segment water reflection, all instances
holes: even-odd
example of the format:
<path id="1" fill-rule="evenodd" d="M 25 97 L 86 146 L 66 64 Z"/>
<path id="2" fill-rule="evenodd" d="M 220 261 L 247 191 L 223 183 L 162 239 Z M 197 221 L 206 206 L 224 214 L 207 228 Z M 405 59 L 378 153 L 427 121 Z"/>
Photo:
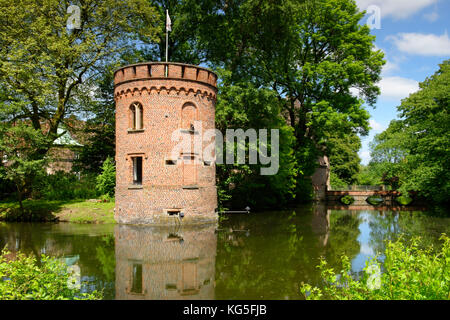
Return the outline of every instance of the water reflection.
<path id="1" fill-rule="evenodd" d="M 116 249 L 116 299 L 169 299 L 173 300 L 184 299 L 214 299 L 215 268 L 217 244 L 216 225 L 172 228 L 118 225 L 115 229 Z"/>
<path id="2" fill-rule="evenodd" d="M 43 254 L 59 258 L 69 266 L 80 271 L 82 286 L 82 292 L 90 292 L 94 290 L 102 290 L 106 299 L 114 298 L 114 285 L 115 271 L 113 225 L 90 225 L 63 223 L 54 224 L 50 223 L 0 223 L 0 248 L 7 248 L 10 253 L 9 258 L 14 259 L 19 251 L 35 257 L 40 264 L 41 254 Z"/>
<path id="3" fill-rule="evenodd" d="M 60 258 L 68 265 L 80 270 L 83 291 L 103 290 L 105 299 L 301 299 L 299 288 L 302 281 L 320 286 L 322 280 L 317 267 L 320 257 L 325 257 L 331 267 L 340 270 L 341 255 L 345 254 L 351 259 L 353 271 L 357 273 L 363 269 L 367 258 L 385 250 L 385 240 L 396 240 L 401 233 L 408 237 L 420 235 L 427 244 L 439 245 L 440 233 L 450 234 L 450 218 L 422 211 L 390 211 L 382 207 L 377 211 L 365 210 L 347 210 L 320 205 L 303 207 L 283 211 L 230 215 L 217 226 L 160 228 L 117 225 L 83 225 L 66 223 L 52 224 L 0 223 L 0 247 L 8 246 L 13 259 L 19 250 L 39 258 L 42 253 Z"/>

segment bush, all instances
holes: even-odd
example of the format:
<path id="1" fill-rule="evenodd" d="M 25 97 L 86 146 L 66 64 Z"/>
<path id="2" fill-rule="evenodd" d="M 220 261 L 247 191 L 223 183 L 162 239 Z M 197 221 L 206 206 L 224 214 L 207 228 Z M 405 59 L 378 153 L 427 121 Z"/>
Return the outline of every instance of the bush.
<path id="1" fill-rule="evenodd" d="M 338 188 L 347 187 L 348 185 L 348 183 L 347 183 L 341 179 L 339 177 L 335 172 L 331 171 L 330 176 L 330 185 L 334 188 Z"/>
<path id="2" fill-rule="evenodd" d="M 102 295 L 98 292 L 94 292 L 90 294 L 80 293 L 80 286 L 71 277 L 64 263 L 48 256 L 42 255 L 39 267 L 34 257 L 28 257 L 21 253 L 18 254 L 15 260 L 8 261 L 7 256 L 10 253 L 5 250 L 0 254 L 0 300 L 65 300 L 69 299 L 86 300 L 92 300 L 101 299 Z"/>
<path id="3" fill-rule="evenodd" d="M 405 195 L 401 195 L 403 196 L 400 196 L 395 199 L 397 203 L 398 203 L 403 206 L 408 206 L 406 205 L 412 204 L 410 203 L 414 200 L 410 197 Z"/>
<path id="4" fill-rule="evenodd" d="M 96 179 L 96 189 L 103 195 L 107 195 L 113 198 L 115 194 L 116 176 L 115 166 L 113 162 L 112 158 L 108 157 L 104 162 L 102 166 L 102 172 Z"/>
<path id="5" fill-rule="evenodd" d="M 401 236 L 396 242 L 388 241 L 385 252 L 385 258 L 383 262 L 379 261 L 375 258 L 366 262 L 363 276 L 359 279 L 354 279 L 351 274 L 351 262 L 347 256 L 342 256 L 342 269 L 339 274 L 335 274 L 334 270 L 328 267 L 326 261 L 322 259 L 319 266 L 324 283 L 321 288 L 313 287 L 308 284 L 302 284 L 301 291 L 305 298 L 311 300 L 327 299 L 338 300 L 450 300 L 450 238 L 443 234 L 441 238 L 443 242 L 442 248 L 437 252 L 432 246 L 424 248 L 420 238 L 413 238 L 408 245 Z M 383 273 L 380 267 L 384 268 Z"/>
<path id="6" fill-rule="evenodd" d="M 340 202 L 344 204 L 345 205 L 349 205 L 353 204 L 355 200 L 352 196 L 348 195 L 347 195 L 345 196 L 344 196 L 340 198 Z"/>
<path id="7" fill-rule="evenodd" d="M 60 171 L 54 174 L 41 176 L 35 183 L 34 182 L 32 196 L 34 198 L 42 198 L 48 200 L 62 200 L 85 199 L 97 198 L 99 195 L 95 188 L 95 177 L 91 175 L 86 175 L 79 178 L 77 175 Z"/>

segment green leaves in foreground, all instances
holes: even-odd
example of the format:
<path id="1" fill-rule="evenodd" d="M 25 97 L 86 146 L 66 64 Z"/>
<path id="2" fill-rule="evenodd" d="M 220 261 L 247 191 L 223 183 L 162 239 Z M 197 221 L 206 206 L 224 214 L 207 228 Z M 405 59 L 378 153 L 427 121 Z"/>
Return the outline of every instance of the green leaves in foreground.
<path id="1" fill-rule="evenodd" d="M 5 250 L 0 254 L 0 300 L 65 300 L 69 299 L 84 300 L 90 300 L 101 299 L 101 293 L 95 292 L 90 294 L 82 293 L 78 287 L 70 285 L 71 278 L 64 263 L 56 259 L 43 255 L 42 254 L 40 267 L 34 257 L 28 257 L 21 253 L 17 254 L 14 260 L 10 260 L 7 256 L 11 254 Z"/>
<path id="2" fill-rule="evenodd" d="M 414 238 L 408 244 L 401 238 L 395 242 L 388 241 L 385 252 L 385 258 L 383 263 L 374 259 L 366 262 L 364 273 L 360 279 L 354 279 L 351 274 L 351 263 L 347 256 L 342 256 L 342 269 L 337 275 L 333 269 L 328 267 L 326 261 L 322 259 L 319 266 L 324 284 L 319 288 L 303 283 L 300 290 L 307 300 L 432 300 L 450 300 L 450 238 L 444 234 L 441 238 L 443 244 L 440 250 L 430 247 L 423 248 L 420 238 Z M 380 265 L 384 266 L 380 274 Z"/>

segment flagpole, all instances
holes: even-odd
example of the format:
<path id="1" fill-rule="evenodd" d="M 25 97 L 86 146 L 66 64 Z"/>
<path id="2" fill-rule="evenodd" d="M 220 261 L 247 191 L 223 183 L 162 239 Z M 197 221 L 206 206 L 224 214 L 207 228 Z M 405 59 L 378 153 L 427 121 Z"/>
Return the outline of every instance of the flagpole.
<path id="1" fill-rule="evenodd" d="M 168 10 L 166 10 L 166 62 L 168 62 L 168 31 L 167 24 Z"/>

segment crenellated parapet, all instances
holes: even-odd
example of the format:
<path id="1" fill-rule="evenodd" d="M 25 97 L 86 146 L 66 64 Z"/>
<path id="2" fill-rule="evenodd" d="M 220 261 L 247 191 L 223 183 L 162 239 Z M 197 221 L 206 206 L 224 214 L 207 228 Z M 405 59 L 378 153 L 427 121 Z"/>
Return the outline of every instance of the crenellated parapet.
<path id="1" fill-rule="evenodd" d="M 115 91 L 114 95 L 116 100 L 124 96 L 142 95 L 144 92 L 148 94 L 158 94 L 194 96 L 200 96 L 209 99 L 215 100 L 217 92 L 217 75 L 209 69 L 197 66 L 179 63 L 150 62 L 142 63 L 125 66 L 115 71 L 114 76 Z"/>

